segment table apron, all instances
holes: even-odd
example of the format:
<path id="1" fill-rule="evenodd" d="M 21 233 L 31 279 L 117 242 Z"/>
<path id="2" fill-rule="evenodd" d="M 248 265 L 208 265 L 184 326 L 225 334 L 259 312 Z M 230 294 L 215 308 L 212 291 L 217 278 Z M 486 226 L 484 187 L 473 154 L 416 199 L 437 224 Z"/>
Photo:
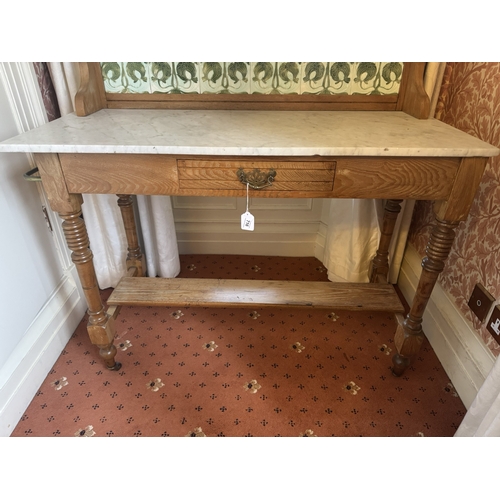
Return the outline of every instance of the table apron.
<path id="1" fill-rule="evenodd" d="M 461 162 L 461 158 L 426 157 L 256 157 L 176 156 L 172 155 L 67 153 L 59 155 L 63 175 L 69 193 L 168 195 L 185 196 L 245 196 L 247 186 L 242 184 L 237 175 L 238 169 L 268 171 L 273 169 L 276 173 L 273 184 L 260 189 L 252 190 L 252 197 L 277 198 L 385 198 L 445 200 L 450 193 Z"/>

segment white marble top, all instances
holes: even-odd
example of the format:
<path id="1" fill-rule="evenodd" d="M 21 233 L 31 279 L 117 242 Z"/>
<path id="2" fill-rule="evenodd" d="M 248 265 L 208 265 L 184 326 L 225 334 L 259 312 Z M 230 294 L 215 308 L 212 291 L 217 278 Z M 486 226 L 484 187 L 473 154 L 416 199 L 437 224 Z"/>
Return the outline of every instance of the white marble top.
<path id="1" fill-rule="evenodd" d="M 106 109 L 83 118 L 72 114 L 0 143 L 0 152 L 111 153 L 224 155 L 355 156 L 454 156 L 463 157 L 480 156 L 487 157 L 499 155 L 500 150 L 486 143 L 437 120 L 419 120 L 402 112 L 326 111 L 278 111 L 112 110 Z"/>

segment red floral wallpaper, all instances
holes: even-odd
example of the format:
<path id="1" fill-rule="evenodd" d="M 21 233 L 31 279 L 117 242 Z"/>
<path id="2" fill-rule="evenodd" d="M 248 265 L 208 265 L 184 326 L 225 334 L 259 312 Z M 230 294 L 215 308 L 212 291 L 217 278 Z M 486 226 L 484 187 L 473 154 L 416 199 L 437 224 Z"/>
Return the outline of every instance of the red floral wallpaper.
<path id="1" fill-rule="evenodd" d="M 47 114 L 49 122 L 60 117 L 60 113 L 55 92 L 48 68 L 47 63 L 45 62 L 34 62 L 33 64 L 42 96 L 43 101 Z"/>
<path id="2" fill-rule="evenodd" d="M 481 184 L 471 209 L 468 219 L 460 224 L 456 232 L 456 238 L 445 268 L 439 280 L 444 289 L 455 299 L 458 308 L 471 323 L 495 356 L 500 355 L 500 346 L 470 310 L 467 304 L 475 284 L 480 282 L 495 298 L 500 300 L 500 157 L 495 157 L 488 162 Z M 500 63 L 448 63 L 446 69 L 436 112 L 436 118 L 500 148 Z M 425 248 L 433 219 L 432 202 L 417 202 L 410 230 L 409 240 L 421 255 L 425 255 Z"/>

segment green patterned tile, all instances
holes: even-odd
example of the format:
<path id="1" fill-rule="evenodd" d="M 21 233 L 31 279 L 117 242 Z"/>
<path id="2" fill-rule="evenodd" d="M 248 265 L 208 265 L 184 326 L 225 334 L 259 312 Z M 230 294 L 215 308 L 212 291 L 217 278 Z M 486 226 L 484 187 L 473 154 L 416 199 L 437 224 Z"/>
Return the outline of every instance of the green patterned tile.
<path id="1" fill-rule="evenodd" d="M 302 69 L 301 94 L 324 94 L 328 95 L 335 94 L 349 94 L 350 92 L 353 72 L 352 63 L 334 62 L 310 62 L 306 63 L 302 63 Z"/>
<path id="2" fill-rule="evenodd" d="M 378 89 L 382 94 L 395 94 L 399 93 L 399 89 L 401 81 L 403 70 L 403 62 L 389 62 L 387 63 L 381 63 L 381 73 L 382 77 Z"/>
<path id="3" fill-rule="evenodd" d="M 353 86 L 351 90 L 352 94 L 398 94 L 403 68 L 403 63 L 389 63 L 361 62 L 354 65 L 354 76 Z"/>
<path id="4" fill-rule="evenodd" d="M 106 92 L 115 93 L 150 93 L 150 86 L 149 63 L 141 62 L 101 62 L 101 69 Z"/>
<path id="5" fill-rule="evenodd" d="M 300 94 L 300 88 L 301 62 L 257 62 L 251 63 L 251 92 L 255 94 Z"/>
<path id="6" fill-rule="evenodd" d="M 282 62 L 278 64 L 278 68 L 279 86 L 281 93 L 288 94 L 300 94 L 301 62 Z"/>
<path id="7" fill-rule="evenodd" d="M 359 94 L 398 94 L 404 63 L 363 62 L 359 63 L 331 62 L 184 62 L 100 62 L 106 92 L 117 93 L 160 93 L 179 94 L 190 93 L 219 94 L 223 93 L 234 94 L 302 94 L 306 95 Z"/>
<path id="8" fill-rule="evenodd" d="M 250 93 L 250 63 L 246 62 L 204 62 L 200 64 L 201 85 L 200 86 L 201 93 L 210 94 L 246 94 Z"/>
<path id="9" fill-rule="evenodd" d="M 192 62 L 150 62 L 151 72 L 151 93 L 170 93 L 174 94 L 195 93 L 200 93 L 200 63 Z"/>
<path id="10" fill-rule="evenodd" d="M 168 92 L 171 87 L 172 73 L 172 63 L 164 62 L 150 62 L 149 65 L 150 69 L 151 81 L 151 92 Z"/>
<path id="11" fill-rule="evenodd" d="M 251 65 L 251 92 L 254 94 L 263 94 L 278 93 L 273 91 L 273 81 L 275 73 L 276 62 L 253 62 Z"/>

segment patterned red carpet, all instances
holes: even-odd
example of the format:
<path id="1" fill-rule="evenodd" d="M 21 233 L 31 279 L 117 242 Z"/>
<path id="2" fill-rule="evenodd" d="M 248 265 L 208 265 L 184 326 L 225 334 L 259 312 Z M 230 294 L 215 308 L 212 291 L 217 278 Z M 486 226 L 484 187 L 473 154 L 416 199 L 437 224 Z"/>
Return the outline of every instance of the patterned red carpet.
<path id="1" fill-rule="evenodd" d="M 465 415 L 465 409 L 427 340 L 414 364 L 401 378 L 394 377 L 390 370 L 394 346 L 395 321 L 391 314 L 291 308 L 152 308 L 124 307 L 117 319 L 117 358 L 123 365 L 119 372 L 110 372 L 104 368 L 88 338 L 84 318 L 13 432 L 12 436 L 312 436 L 452 436 Z M 180 277 L 311 280 L 327 280 L 326 270 L 315 258 L 281 258 L 277 257 L 188 255 L 181 257 L 182 271 Z M 102 297 L 108 297 L 111 290 L 105 290 Z"/>

